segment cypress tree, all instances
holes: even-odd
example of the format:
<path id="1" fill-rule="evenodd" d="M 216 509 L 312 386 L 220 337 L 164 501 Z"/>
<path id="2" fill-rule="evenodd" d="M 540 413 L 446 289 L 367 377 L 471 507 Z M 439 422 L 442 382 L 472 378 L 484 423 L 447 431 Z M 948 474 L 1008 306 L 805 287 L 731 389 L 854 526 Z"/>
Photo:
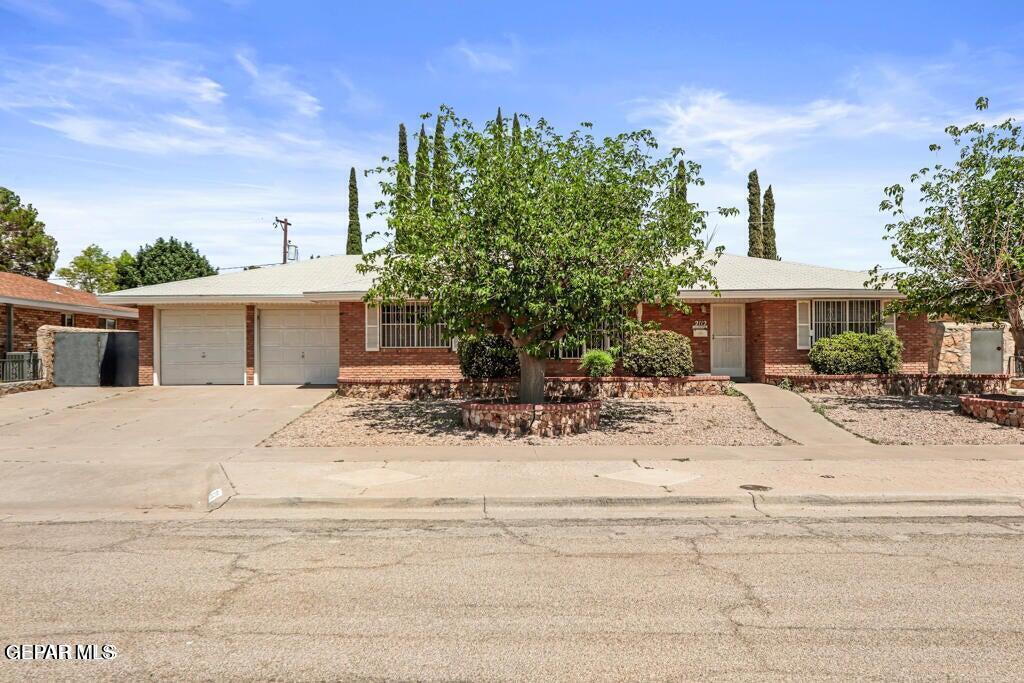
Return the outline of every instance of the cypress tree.
<path id="1" fill-rule="evenodd" d="M 400 212 L 407 208 L 410 197 L 411 173 L 407 140 L 406 126 L 402 122 L 399 127 L 398 140 L 398 159 L 396 179 L 396 194 L 395 201 Z"/>
<path id="2" fill-rule="evenodd" d="M 346 254 L 351 255 L 362 254 L 362 239 L 359 216 L 358 201 L 358 192 L 356 178 L 356 171 L 353 166 L 350 170 L 349 183 L 349 194 L 348 209 L 349 217 L 346 250 Z"/>
<path id="3" fill-rule="evenodd" d="M 680 160 L 677 167 L 677 172 L 673 189 L 673 193 L 683 202 L 688 202 L 687 189 L 687 172 L 686 170 L 685 161 Z"/>
<path id="4" fill-rule="evenodd" d="M 436 123 L 433 142 L 433 187 L 435 206 L 435 212 L 440 213 L 445 211 L 452 188 L 451 167 L 445 135 L 443 119 L 439 116 Z"/>
<path id="5" fill-rule="evenodd" d="M 431 177 L 430 144 L 429 139 L 425 132 L 425 126 L 421 124 L 421 130 L 419 134 L 415 160 L 413 197 L 414 201 L 414 210 L 418 211 L 429 206 L 431 191 Z"/>
<path id="6" fill-rule="evenodd" d="M 762 227 L 761 196 L 758 175 L 756 169 L 748 175 L 748 257 L 763 258 L 764 254 Z"/>
<path id="7" fill-rule="evenodd" d="M 504 127 L 502 113 L 499 105 L 497 112 L 495 123 L 495 138 L 499 150 L 503 149 L 504 143 Z"/>
<path id="8" fill-rule="evenodd" d="M 778 255 L 776 239 L 776 234 L 774 226 L 775 208 L 775 202 L 771 185 L 770 184 L 764 195 L 762 214 L 763 250 L 763 257 L 769 259 L 780 260 Z"/>
<path id="9" fill-rule="evenodd" d="M 519 147 L 521 144 L 521 131 L 520 124 L 517 113 L 514 113 L 512 125 L 512 147 Z"/>

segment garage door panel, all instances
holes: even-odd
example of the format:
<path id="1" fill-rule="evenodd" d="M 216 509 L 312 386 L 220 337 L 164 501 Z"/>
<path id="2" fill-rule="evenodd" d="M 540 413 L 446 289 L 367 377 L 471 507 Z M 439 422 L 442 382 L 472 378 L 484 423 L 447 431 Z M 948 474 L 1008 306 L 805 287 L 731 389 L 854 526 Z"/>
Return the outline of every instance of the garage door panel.
<path id="1" fill-rule="evenodd" d="M 245 342 L 244 311 L 240 309 L 174 309 L 161 311 L 161 383 L 170 385 L 177 384 L 242 384 L 244 380 Z"/>
<path id="2" fill-rule="evenodd" d="M 260 384 L 330 384 L 336 382 L 338 371 L 338 321 L 336 309 L 265 309 L 260 312 Z"/>

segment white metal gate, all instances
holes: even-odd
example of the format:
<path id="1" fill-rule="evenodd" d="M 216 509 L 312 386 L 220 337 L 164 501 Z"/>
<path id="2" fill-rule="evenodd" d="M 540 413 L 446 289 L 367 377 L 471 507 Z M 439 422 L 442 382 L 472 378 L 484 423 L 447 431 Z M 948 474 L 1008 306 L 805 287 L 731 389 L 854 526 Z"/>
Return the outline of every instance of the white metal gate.
<path id="1" fill-rule="evenodd" d="M 1004 371 L 1003 338 L 1003 331 L 999 329 L 973 329 L 971 333 L 971 373 L 976 374 L 999 374 Z"/>

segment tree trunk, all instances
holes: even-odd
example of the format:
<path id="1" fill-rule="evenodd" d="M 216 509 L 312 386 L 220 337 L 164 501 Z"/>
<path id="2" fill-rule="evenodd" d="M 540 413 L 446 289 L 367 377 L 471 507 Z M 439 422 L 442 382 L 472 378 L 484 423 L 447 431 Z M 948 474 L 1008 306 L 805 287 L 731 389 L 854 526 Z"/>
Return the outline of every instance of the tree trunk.
<path id="1" fill-rule="evenodd" d="M 546 359 L 534 357 L 521 349 L 518 353 L 520 368 L 520 379 L 519 402 L 524 403 L 544 403 L 545 393 L 545 371 Z"/>

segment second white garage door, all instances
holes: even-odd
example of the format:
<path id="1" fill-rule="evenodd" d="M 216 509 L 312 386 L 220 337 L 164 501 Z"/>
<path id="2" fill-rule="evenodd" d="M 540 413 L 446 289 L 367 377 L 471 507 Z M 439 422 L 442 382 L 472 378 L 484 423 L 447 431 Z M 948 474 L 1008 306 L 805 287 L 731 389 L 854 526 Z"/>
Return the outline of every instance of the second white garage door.
<path id="1" fill-rule="evenodd" d="M 280 309 L 264 309 L 260 311 L 260 375 L 259 380 L 261 384 L 336 384 L 339 367 L 339 324 L 338 309 L 331 308 Z"/>
<path id="2" fill-rule="evenodd" d="M 245 375 L 245 328 L 244 311 L 240 309 L 183 309 L 162 309 L 160 317 L 161 384 L 170 385 L 193 384 L 243 384 Z"/>

